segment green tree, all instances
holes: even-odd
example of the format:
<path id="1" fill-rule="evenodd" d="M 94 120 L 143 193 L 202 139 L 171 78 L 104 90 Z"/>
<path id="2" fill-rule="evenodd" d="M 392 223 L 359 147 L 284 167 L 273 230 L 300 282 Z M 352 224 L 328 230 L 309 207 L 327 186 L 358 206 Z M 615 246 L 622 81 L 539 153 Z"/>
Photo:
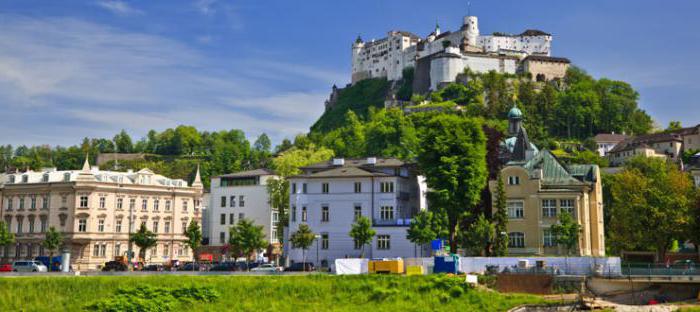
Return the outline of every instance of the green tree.
<path id="1" fill-rule="evenodd" d="M 452 251 L 456 250 L 457 245 L 456 234 L 457 226 L 465 215 L 471 213 L 480 200 L 481 192 L 486 182 L 487 177 L 486 158 L 486 139 L 479 122 L 473 119 L 452 115 L 439 115 L 431 119 L 421 134 L 421 152 L 418 157 L 419 166 L 427 178 L 427 184 L 431 190 L 428 194 L 431 205 L 442 211 L 447 215 L 450 246 Z"/>
<path id="2" fill-rule="evenodd" d="M 0 221 L 0 248 L 4 248 L 9 245 L 14 243 L 15 241 L 15 235 L 9 231 L 7 224 L 3 221 Z M 9 255 L 5 255 L 6 257 Z"/>
<path id="3" fill-rule="evenodd" d="M 552 234 L 555 238 L 556 243 L 563 246 L 567 251 L 567 256 L 571 254 L 571 250 L 575 248 L 578 243 L 581 230 L 581 226 L 567 211 L 562 211 L 559 216 L 559 222 L 555 224 L 550 227 Z"/>
<path id="4" fill-rule="evenodd" d="M 302 249 L 302 262 L 305 263 L 306 261 L 306 252 L 311 245 L 312 245 L 315 238 L 315 235 L 307 224 L 301 223 L 298 227 L 297 231 L 291 234 L 290 241 L 293 247 Z M 304 265 L 304 270 L 306 270 L 306 265 Z"/>
<path id="5" fill-rule="evenodd" d="M 255 225 L 252 220 L 244 218 L 238 220 L 236 225 L 231 227 L 229 231 L 230 233 L 229 244 L 233 250 L 235 250 L 245 257 L 246 261 L 246 268 L 248 268 L 248 262 L 251 254 L 256 253 L 261 250 L 268 247 L 269 244 L 265 237 L 263 226 Z"/>
<path id="6" fill-rule="evenodd" d="M 300 169 L 298 168 L 306 165 L 323 161 L 330 159 L 334 156 L 334 151 L 324 147 L 318 147 L 312 143 L 306 143 L 306 148 L 302 148 L 294 147 L 284 152 L 273 160 L 273 166 L 277 174 L 283 177 L 287 177 L 301 173 Z"/>
<path id="7" fill-rule="evenodd" d="M 120 133 L 114 136 L 113 141 L 114 141 L 116 146 L 117 152 L 122 153 L 131 153 L 133 148 L 133 145 L 131 137 L 128 134 L 123 128 Z"/>
<path id="8" fill-rule="evenodd" d="M 385 109 L 377 110 L 371 109 L 369 121 L 365 126 L 365 133 L 367 150 L 366 155 L 389 157 L 394 157 L 402 159 L 414 159 L 418 150 L 419 142 L 416 130 L 409 118 L 405 116 L 401 110 L 397 109 Z"/>
<path id="9" fill-rule="evenodd" d="M 289 204 L 290 184 L 288 180 L 282 177 L 279 178 L 267 180 L 266 190 L 268 194 L 271 207 L 278 211 L 278 224 L 279 224 L 277 233 L 275 233 L 280 243 L 284 244 L 283 227 L 289 227 L 289 218 L 288 214 L 289 210 Z"/>
<path id="10" fill-rule="evenodd" d="M 613 199 L 610 209 L 609 236 L 608 242 L 613 251 L 630 250 L 647 250 L 651 247 L 656 251 L 658 260 L 662 261 L 673 240 L 683 240 L 691 223 L 692 209 L 696 199 L 694 186 L 689 176 L 680 170 L 676 164 L 659 158 L 649 158 L 639 156 L 627 160 L 622 171 L 611 178 L 610 193 Z"/>
<path id="11" fill-rule="evenodd" d="M 272 143 L 271 142 L 270 138 L 264 133 L 262 133 L 256 140 L 254 143 L 254 149 L 258 151 L 266 152 L 270 152 Z"/>
<path id="12" fill-rule="evenodd" d="M 45 234 L 45 238 L 41 245 L 48 250 L 50 262 L 53 261 L 53 253 L 59 249 L 63 243 L 63 238 L 61 233 L 59 232 L 52 226 L 48 230 Z M 49 265 L 49 271 L 51 268 L 51 263 Z"/>
<path id="13" fill-rule="evenodd" d="M 506 256 L 508 252 L 508 240 L 507 229 L 508 217 L 506 207 L 506 196 L 504 184 L 502 176 L 499 173 L 498 177 L 495 198 L 495 211 L 493 217 L 495 237 L 494 238 L 493 255 L 501 257 Z"/>
<path id="14" fill-rule="evenodd" d="M 495 229 L 494 224 L 487 219 L 483 214 L 479 214 L 475 221 L 466 229 L 463 231 L 459 231 L 459 239 L 462 247 L 470 251 L 474 255 L 483 256 L 487 256 L 491 254 L 491 247 L 494 241 Z"/>
<path id="15" fill-rule="evenodd" d="M 192 251 L 193 259 L 193 263 L 197 263 L 197 251 L 201 244 L 202 240 L 202 233 L 201 229 L 199 225 L 195 220 L 191 220 L 184 234 L 188 238 L 185 242 L 187 246 L 189 246 Z M 194 265 L 193 268 L 194 271 Z"/>
<path id="16" fill-rule="evenodd" d="M 370 244 L 373 238 L 376 234 L 376 230 L 372 229 L 370 220 L 367 217 L 361 216 L 352 224 L 349 236 L 354 239 L 354 241 L 362 246 L 361 251 L 361 258 L 364 258 L 364 249 L 367 244 Z"/>
<path id="17" fill-rule="evenodd" d="M 139 247 L 139 258 L 142 263 L 146 263 L 146 253 L 147 249 L 151 248 L 156 245 L 157 241 L 157 235 L 147 229 L 145 224 L 141 224 L 139 230 L 131 235 L 129 241 Z"/>
<path id="18" fill-rule="evenodd" d="M 438 215 L 430 211 L 425 210 L 420 212 L 414 216 L 407 230 L 407 239 L 413 243 L 420 246 L 421 256 L 423 256 L 423 250 L 426 244 L 430 244 L 433 240 L 446 237 L 444 226 L 441 223 Z"/>
<path id="19" fill-rule="evenodd" d="M 670 121 L 668 126 L 666 129 L 666 131 L 673 131 L 682 129 L 682 125 L 680 121 Z"/>

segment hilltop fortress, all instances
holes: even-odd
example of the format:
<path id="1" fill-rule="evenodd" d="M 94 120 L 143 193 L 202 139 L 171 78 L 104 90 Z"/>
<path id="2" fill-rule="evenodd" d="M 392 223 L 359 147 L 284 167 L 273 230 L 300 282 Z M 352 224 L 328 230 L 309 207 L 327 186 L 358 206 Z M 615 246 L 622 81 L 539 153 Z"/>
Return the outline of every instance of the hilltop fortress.
<path id="1" fill-rule="evenodd" d="M 390 31 L 385 38 L 365 42 L 358 36 L 352 47 L 352 84 L 364 79 L 385 77 L 390 81 L 397 81 L 403 78 L 404 68 L 414 68 L 414 76 L 413 87 L 414 93 L 425 93 L 432 90 L 437 90 L 442 86 L 455 80 L 466 69 L 479 73 L 494 71 L 501 73 L 529 73 L 533 80 L 544 81 L 563 78 L 570 62 L 567 58 L 551 57 L 552 35 L 543 31 L 529 29 L 518 35 L 495 33 L 488 35 L 480 35 L 477 16 L 465 16 L 461 28 L 457 31 L 441 32 L 439 25 L 425 39 L 407 31 Z"/>

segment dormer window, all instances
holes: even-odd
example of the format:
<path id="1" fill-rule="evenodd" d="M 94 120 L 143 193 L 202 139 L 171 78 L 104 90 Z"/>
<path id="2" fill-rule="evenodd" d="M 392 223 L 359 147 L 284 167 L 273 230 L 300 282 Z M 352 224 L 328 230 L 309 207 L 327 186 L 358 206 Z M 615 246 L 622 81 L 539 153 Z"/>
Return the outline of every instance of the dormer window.
<path id="1" fill-rule="evenodd" d="M 50 174 L 47 173 L 43 174 L 42 178 L 42 182 L 46 183 L 49 182 L 49 175 Z"/>
<path id="2" fill-rule="evenodd" d="M 22 183 L 28 183 L 28 174 L 27 176 L 26 174 L 22 176 Z"/>
<path id="3" fill-rule="evenodd" d="M 10 174 L 8 183 L 15 183 L 15 176 L 13 175 L 11 175 Z"/>
<path id="4" fill-rule="evenodd" d="M 67 172 L 66 174 L 65 172 L 63 178 L 64 182 L 69 182 L 71 177 L 71 174 Z"/>

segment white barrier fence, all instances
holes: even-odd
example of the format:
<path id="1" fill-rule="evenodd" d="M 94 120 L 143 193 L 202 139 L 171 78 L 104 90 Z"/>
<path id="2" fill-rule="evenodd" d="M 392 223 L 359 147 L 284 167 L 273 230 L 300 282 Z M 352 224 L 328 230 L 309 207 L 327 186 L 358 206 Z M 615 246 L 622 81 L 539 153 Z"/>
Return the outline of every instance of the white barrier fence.
<path id="1" fill-rule="evenodd" d="M 621 265 L 620 257 L 511 257 L 460 257 L 460 271 L 464 273 L 483 273 L 487 270 L 487 266 L 498 266 L 498 272 L 503 271 L 506 267 L 511 268 L 517 267 L 520 261 L 526 260 L 531 268 L 539 261 L 544 261 L 545 267 L 553 268 L 562 274 L 571 275 L 592 275 L 601 274 L 605 276 L 618 276 L 622 274 Z M 334 273 L 339 275 L 366 274 L 368 271 L 368 259 L 336 259 L 335 264 L 331 266 Z M 424 267 L 424 272 L 431 272 L 434 265 L 434 258 L 407 258 L 403 260 L 405 266 L 414 265 L 419 265 Z"/>

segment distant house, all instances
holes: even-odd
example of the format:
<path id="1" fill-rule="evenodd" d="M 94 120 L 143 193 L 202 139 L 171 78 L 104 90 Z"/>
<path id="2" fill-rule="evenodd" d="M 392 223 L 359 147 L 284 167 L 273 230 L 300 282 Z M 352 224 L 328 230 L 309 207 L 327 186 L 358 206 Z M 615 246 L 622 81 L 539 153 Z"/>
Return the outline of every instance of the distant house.
<path id="1" fill-rule="evenodd" d="M 603 157 L 618 144 L 628 138 L 628 136 L 623 134 L 617 134 L 613 133 L 611 134 L 602 133 L 597 135 L 593 138 L 596 143 L 598 152 L 601 157 Z"/>
<path id="2" fill-rule="evenodd" d="M 611 166 L 620 166 L 629 158 L 641 155 L 648 157 L 662 157 L 677 161 L 679 160 L 683 150 L 683 136 L 675 132 L 650 134 L 629 138 L 617 144 L 613 149 L 608 152 L 607 156 L 610 162 Z"/>
<path id="3" fill-rule="evenodd" d="M 673 132 L 681 136 L 683 140 L 683 151 L 700 151 L 700 125 L 697 125 L 693 127 L 684 128 L 677 130 Z"/>

